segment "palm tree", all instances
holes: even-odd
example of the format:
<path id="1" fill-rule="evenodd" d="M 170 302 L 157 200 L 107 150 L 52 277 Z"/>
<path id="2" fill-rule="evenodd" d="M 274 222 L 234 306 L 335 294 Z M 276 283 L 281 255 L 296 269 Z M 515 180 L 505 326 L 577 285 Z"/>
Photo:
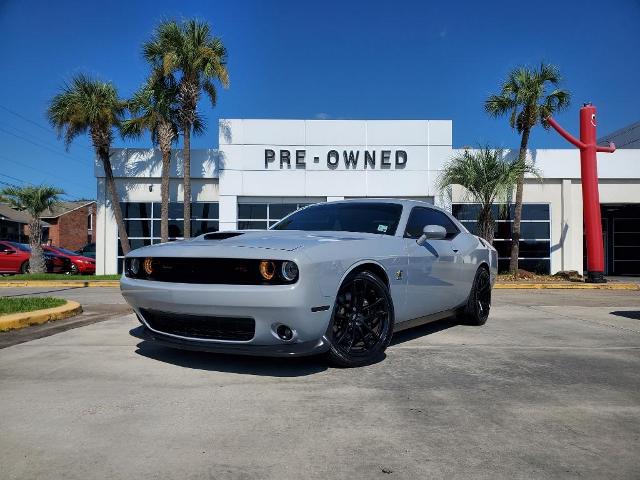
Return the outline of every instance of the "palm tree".
<path id="1" fill-rule="evenodd" d="M 112 83 L 100 81 L 83 74 L 79 74 L 63 87 L 62 91 L 51 100 L 47 113 L 50 123 L 57 129 L 59 136 L 63 137 L 67 149 L 74 138 L 89 131 L 94 150 L 104 169 L 106 182 L 119 232 L 121 246 L 125 255 L 130 251 L 128 236 L 123 219 L 110 160 L 110 150 L 113 137 L 113 128 L 119 128 L 126 108 L 126 103 L 119 98 L 116 88 Z"/>
<path id="2" fill-rule="evenodd" d="M 477 219 L 479 235 L 493 244 L 495 229 L 495 219 L 493 218 L 492 207 L 496 202 L 506 206 L 520 177 L 526 173 L 538 174 L 533 166 L 525 162 L 505 160 L 502 149 L 492 149 L 487 146 L 474 151 L 467 150 L 454 156 L 444 167 L 438 181 L 438 186 L 441 191 L 453 185 L 459 185 L 465 188 L 467 198 L 480 205 L 480 211 Z"/>
<path id="3" fill-rule="evenodd" d="M 150 41 L 146 42 L 143 47 L 143 55 L 155 68 L 160 69 L 164 75 L 178 75 L 179 122 L 183 138 L 183 158 L 184 237 L 189 239 L 191 232 L 190 217 L 191 219 L 190 138 L 193 127 L 197 119 L 196 108 L 203 90 L 214 107 L 217 99 L 216 81 L 226 88 L 230 82 L 226 66 L 227 51 L 220 38 L 212 36 L 209 25 L 193 19 L 180 24 L 174 21 L 162 22 L 156 29 Z"/>
<path id="4" fill-rule="evenodd" d="M 557 67 L 542 63 L 538 69 L 531 69 L 527 67 L 520 67 L 510 72 L 499 93 L 488 98 L 485 103 L 485 110 L 489 115 L 496 117 L 508 114 L 510 126 L 520 134 L 521 138 L 518 160 L 524 164 L 531 130 L 540 122 L 544 128 L 549 129 L 546 119 L 554 113 L 567 108 L 570 101 L 570 93 L 557 87 L 562 81 Z M 517 275 L 518 263 L 524 177 L 524 169 L 517 183 L 513 223 L 511 255 L 509 269 L 512 274 Z"/>
<path id="5" fill-rule="evenodd" d="M 168 242 L 169 181 L 172 145 L 177 139 L 178 131 L 178 114 L 176 106 L 178 90 L 173 77 L 165 77 L 157 72 L 152 72 L 151 76 L 145 85 L 135 93 L 128 106 L 134 117 L 122 122 L 121 131 L 123 136 L 138 138 L 146 131 L 150 132 L 153 143 L 159 147 L 162 157 L 161 186 L 161 242 Z"/>
<path id="6" fill-rule="evenodd" d="M 31 255 L 29 261 L 29 269 L 30 273 L 42 273 L 46 270 L 43 256 L 42 243 L 42 228 L 41 215 L 44 211 L 53 207 L 59 202 L 58 196 L 64 194 L 63 190 L 50 186 L 43 185 L 43 186 L 7 187 L 0 192 L 0 196 L 16 209 L 26 211 L 32 217 L 29 224 L 30 230 L 29 241 L 31 249 Z"/>

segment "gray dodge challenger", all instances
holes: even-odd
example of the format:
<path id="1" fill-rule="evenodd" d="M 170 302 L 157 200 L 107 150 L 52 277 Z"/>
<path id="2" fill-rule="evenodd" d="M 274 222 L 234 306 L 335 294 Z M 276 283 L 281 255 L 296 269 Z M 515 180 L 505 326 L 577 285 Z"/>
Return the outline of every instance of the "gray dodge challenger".
<path id="1" fill-rule="evenodd" d="M 291 356 L 325 353 L 334 364 L 351 367 L 369 364 L 380 358 L 395 332 L 431 321 L 455 315 L 467 324 L 482 325 L 487 321 L 491 304 L 491 291 L 497 274 L 497 252 L 487 241 L 472 234 L 450 214 L 427 203 L 412 200 L 360 199 L 324 203 L 307 206 L 289 215 L 266 231 L 229 231 L 208 233 L 187 241 L 164 243 L 134 250 L 126 256 L 121 285 L 122 294 L 135 311 L 142 325 L 132 331 L 135 336 L 176 348 L 256 355 Z"/>

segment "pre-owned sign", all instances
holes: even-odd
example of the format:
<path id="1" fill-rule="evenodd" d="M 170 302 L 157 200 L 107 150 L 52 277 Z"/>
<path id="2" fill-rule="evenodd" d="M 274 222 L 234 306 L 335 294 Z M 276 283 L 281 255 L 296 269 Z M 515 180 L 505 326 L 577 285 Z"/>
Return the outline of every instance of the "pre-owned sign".
<path id="1" fill-rule="evenodd" d="M 360 168 L 367 169 L 400 169 L 405 168 L 408 159 L 407 152 L 403 150 L 344 150 L 340 151 L 333 149 L 328 151 L 321 161 L 326 161 L 326 166 L 330 169 L 336 169 L 342 161 L 346 169 L 356 169 Z M 320 155 L 308 160 L 306 149 L 292 150 L 282 149 L 277 152 L 272 149 L 265 149 L 264 154 L 264 169 L 275 168 L 306 168 L 307 162 L 320 163 Z"/>

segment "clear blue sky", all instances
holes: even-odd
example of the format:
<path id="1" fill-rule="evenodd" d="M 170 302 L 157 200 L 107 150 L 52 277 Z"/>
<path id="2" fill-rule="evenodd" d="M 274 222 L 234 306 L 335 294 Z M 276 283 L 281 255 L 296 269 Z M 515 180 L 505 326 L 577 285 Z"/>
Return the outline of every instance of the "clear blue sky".
<path id="1" fill-rule="evenodd" d="M 38 1 L 0 0 L 0 54 L 2 69 L 0 83 L 0 181 L 12 183 L 49 183 L 62 186 L 72 198 L 96 196 L 91 152 L 87 138 L 75 142 L 68 153 L 45 122 L 46 103 L 73 73 L 85 71 L 115 82 L 122 96 L 129 96 L 144 79 L 148 69 L 141 57 L 140 46 L 161 19 L 195 17 L 209 21 L 228 48 L 231 87 L 220 93 L 217 108 L 201 105 L 209 125 L 207 133 L 193 142 L 193 147 L 217 147 L 217 118 L 453 119 L 454 146 L 484 143 L 505 147 L 517 145 L 518 137 L 502 120 L 489 119 L 483 112 L 483 99 L 498 88 L 509 69 L 522 64 L 534 65 L 544 60 L 558 65 L 564 77 L 564 86 L 574 94 L 571 109 L 558 117 L 564 126 L 577 133 L 577 111 L 583 101 L 592 101 L 599 109 L 599 134 L 604 134 L 640 119 L 640 4 L 639 0 L 530 2 L 430 1 L 198 1 Z M 567 146 L 555 133 L 537 130 L 530 141 L 533 148 Z M 126 145 L 118 138 L 114 146 Z"/>

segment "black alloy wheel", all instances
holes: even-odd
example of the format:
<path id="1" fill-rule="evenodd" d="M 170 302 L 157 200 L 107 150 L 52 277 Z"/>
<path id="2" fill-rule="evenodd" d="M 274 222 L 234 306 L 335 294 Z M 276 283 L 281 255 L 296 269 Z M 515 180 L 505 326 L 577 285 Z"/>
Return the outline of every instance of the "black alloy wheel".
<path id="1" fill-rule="evenodd" d="M 379 359 L 390 342 L 393 333 L 394 315 L 392 300 L 387 287 L 378 277 L 369 272 L 365 271 L 346 278 L 337 295 L 327 336 L 330 342 L 329 358 L 335 365 L 343 367 L 355 367 L 369 364 Z"/>
<path id="2" fill-rule="evenodd" d="M 482 325 L 486 323 L 490 312 L 491 304 L 491 286 L 490 275 L 488 271 L 485 267 L 480 267 L 476 273 L 465 311 L 465 319 L 467 324 L 472 325 Z"/>

